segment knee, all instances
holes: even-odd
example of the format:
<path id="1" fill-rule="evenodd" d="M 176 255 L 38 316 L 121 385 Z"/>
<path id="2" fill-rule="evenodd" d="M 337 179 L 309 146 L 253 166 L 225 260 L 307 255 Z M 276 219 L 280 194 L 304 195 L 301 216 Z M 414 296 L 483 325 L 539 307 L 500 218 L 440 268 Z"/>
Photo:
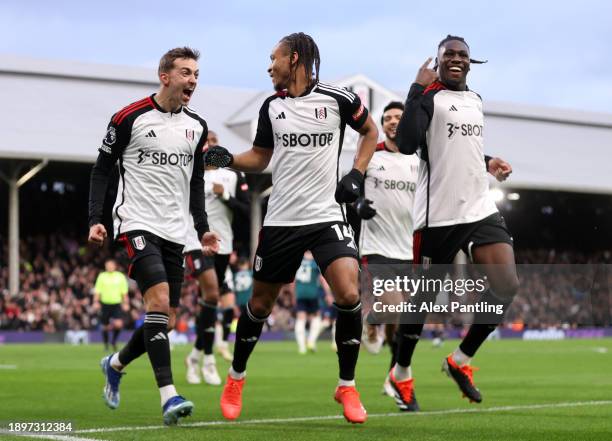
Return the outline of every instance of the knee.
<path id="1" fill-rule="evenodd" d="M 170 314 L 169 293 L 161 291 L 147 293 L 145 300 L 147 312 L 159 312 L 164 313 L 168 315 Z"/>
<path id="2" fill-rule="evenodd" d="M 206 290 L 204 294 L 204 299 L 205 303 L 212 305 L 216 305 L 219 301 L 219 298 L 218 291 L 214 290 Z"/>
<path id="3" fill-rule="evenodd" d="M 520 286 L 518 278 L 516 275 L 506 277 L 501 285 L 501 286 L 494 288 L 495 294 L 505 301 L 512 301 L 516 295 L 518 291 Z"/>
<path id="4" fill-rule="evenodd" d="M 258 317 L 267 317 L 272 311 L 274 304 L 274 298 L 270 298 L 269 296 L 253 296 L 249 302 L 249 308 L 252 314 Z"/>
<path id="5" fill-rule="evenodd" d="M 360 300 L 359 292 L 355 286 L 353 289 L 349 289 L 345 291 L 336 294 L 335 302 L 340 306 L 348 306 L 357 304 Z"/>

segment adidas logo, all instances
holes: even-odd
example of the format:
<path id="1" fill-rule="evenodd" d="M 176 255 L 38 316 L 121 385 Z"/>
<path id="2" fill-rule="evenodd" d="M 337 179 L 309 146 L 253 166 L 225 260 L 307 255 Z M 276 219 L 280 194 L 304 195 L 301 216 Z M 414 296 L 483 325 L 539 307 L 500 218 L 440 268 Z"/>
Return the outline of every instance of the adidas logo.
<path id="1" fill-rule="evenodd" d="M 151 343 L 152 341 L 161 340 L 167 340 L 167 336 L 162 332 L 157 333 L 155 336 L 150 339 Z"/>
<path id="2" fill-rule="evenodd" d="M 451 105 L 450 109 L 449 107 L 449 111 L 458 111 L 458 110 L 454 105 Z"/>
<path id="3" fill-rule="evenodd" d="M 277 115 L 275 119 L 279 120 L 280 119 L 286 119 L 286 117 L 284 113 L 285 112 L 282 112 L 278 115 Z"/>
<path id="4" fill-rule="evenodd" d="M 381 165 L 378 169 L 378 171 L 385 171 L 385 169 L 383 165 Z"/>
<path id="5" fill-rule="evenodd" d="M 352 339 L 342 342 L 343 345 L 360 345 L 360 341 L 357 339 Z"/>
<path id="6" fill-rule="evenodd" d="M 156 136 L 155 132 L 151 129 L 145 136 L 145 137 L 150 138 L 155 138 Z"/>
<path id="7" fill-rule="evenodd" d="M 355 190 L 359 188 L 360 187 L 356 186 L 353 182 L 352 185 L 353 190 Z"/>
<path id="8" fill-rule="evenodd" d="M 246 338 L 241 338 L 241 341 L 244 342 L 256 342 L 258 339 L 258 337 L 254 336 Z"/>

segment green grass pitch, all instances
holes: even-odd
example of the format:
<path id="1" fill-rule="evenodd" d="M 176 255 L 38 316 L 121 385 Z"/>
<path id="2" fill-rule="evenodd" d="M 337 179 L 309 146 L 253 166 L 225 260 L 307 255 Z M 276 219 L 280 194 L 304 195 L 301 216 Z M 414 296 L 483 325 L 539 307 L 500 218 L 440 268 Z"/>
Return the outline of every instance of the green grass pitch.
<path id="1" fill-rule="evenodd" d="M 194 416 L 183 420 L 179 427 L 162 428 L 159 397 L 147 356 L 143 356 L 129 367 L 122 383 L 120 408 L 113 411 L 105 407 L 101 395 L 104 380 L 97 363 L 103 354 L 101 346 L 35 345 L 0 345 L 0 425 L 5 431 L 9 422 L 47 421 L 71 421 L 75 431 L 50 439 L 155 440 L 177 439 L 182 440 L 369 440 L 612 440 L 612 339 L 535 342 L 531 341 L 492 341 L 485 343 L 473 364 L 481 368 L 474 377 L 485 398 L 482 404 L 471 404 L 462 398 L 455 384 L 439 371 L 443 357 L 455 347 L 457 342 L 447 341 L 443 348 L 433 349 L 429 341 L 420 342 L 413 364 L 417 396 L 422 410 L 419 414 L 399 414 L 392 399 L 380 394 L 388 362 L 388 352 L 386 348 L 377 356 L 361 351 L 357 373 L 357 384 L 370 419 L 363 425 L 350 425 L 341 416 L 341 408 L 332 398 L 337 376 L 337 363 L 328 341 L 319 341 L 319 352 L 300 356 L 293 342 L 260 343 L 251 357 L 244 394 L 244 408 L 238 424 L 224 422 L 218 406 L 221 387 L 186 384 L 183 360 L 190 348 L 186 346 L 177 347 L 172 351 L 175 383 L 179 392 L 196 404 Z M 0 438 L 10 440 L 34 439 L 0 432 Z M 218 358 L 219 371 L 223 377 L 229 365 Z"/>

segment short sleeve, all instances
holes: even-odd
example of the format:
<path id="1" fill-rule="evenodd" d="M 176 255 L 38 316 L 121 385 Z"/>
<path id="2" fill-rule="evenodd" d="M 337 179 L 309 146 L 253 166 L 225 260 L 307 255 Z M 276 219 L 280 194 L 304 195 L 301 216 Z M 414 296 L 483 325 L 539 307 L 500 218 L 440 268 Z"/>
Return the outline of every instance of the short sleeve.
<path id="1" fill-rule="evenodd" d="M 125 148 L 129 143 L 131 135 L 131 128 L 128 119 L 124 119 L 119 122 L 120 120 L 114 115 L 108 125 L 106 133 L 98 150 L 102 154 L 110 156 L 115 158 L 116 161 Z"/>
<path id="2" fill-rule="evenodd" d="M 254 142 L 253 143 L 255 146 L 265 148 L 274 148 L 274 142 L 272 126 L 269 114 L 269 105 L 271 100 L 269 97 L 263 104 L 259 112 L 259 116 L 257 130 Z"/>
<path id="3" fill-rule="evenodd" d="M 355 130 L 359 130 L 366 122 L 368 115 L 368 109 L 363 104 L 359 96 L 348 91 L 346 95 L 342 95 L 339 100 L 341 116 L 344 121 Z"/>

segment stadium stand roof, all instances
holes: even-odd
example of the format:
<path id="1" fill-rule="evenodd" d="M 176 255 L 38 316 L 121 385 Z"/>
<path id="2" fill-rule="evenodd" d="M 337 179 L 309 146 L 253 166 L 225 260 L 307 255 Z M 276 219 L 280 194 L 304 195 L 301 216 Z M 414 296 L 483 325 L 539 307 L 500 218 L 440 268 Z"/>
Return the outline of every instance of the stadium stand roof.
<path id="1" fill-rule="evenodd" d="M 6 104 L 2 111 L 2 137 L 0 141 L 0 158 L 39 159 L 66 161 L 93 162 L 110 116 L 124 106 L 156 91 L 158 84 L 155 69 L 94 64 L 70 61 L 46 60 L 0 55 L 0 86 Z M 612 154 L 612 115 L 487 101 L 485 96 L 484 104 L 486 119 L 485 136 L 488 154 L 502 157 L 512 163 L 515 171 L 509 184 L 513 187 L 612 193 L 612 181 L 609 176 L 609 159 Z M 270 92 L 238 88 L 206 85 L 205 79 L 200 84 L 191 104 L 207 121 L 210 128 L 218 133 L 221 144 L 237 152 L 249 149 L 256 128 L 259 105 Z M 390 100 L 404 100 L 405 94 L 392 91 L 362 75 L 354 75 L 333 83 L 352 88 L 368 105 L 378 123 L 383 106 Z M 341 167 L 346 170 L 350 165 L 357 137 L 347 130 L 346 148 Z"/>

